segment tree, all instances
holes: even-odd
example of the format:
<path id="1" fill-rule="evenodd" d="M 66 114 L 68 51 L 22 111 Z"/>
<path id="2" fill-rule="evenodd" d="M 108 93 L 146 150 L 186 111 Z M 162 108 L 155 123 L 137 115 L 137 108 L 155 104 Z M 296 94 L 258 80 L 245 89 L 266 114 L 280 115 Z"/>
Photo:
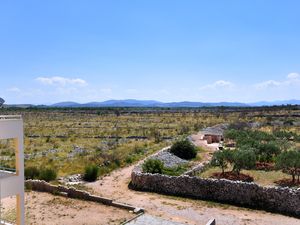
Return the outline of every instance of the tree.
<path id="1" fill-rule="evenodd" d="M 197 154 L 197 150 L 195 146 L 187 139 L 183 139 L 185 140 L 182 140 L 175 142 L 172 146 L 170 150 L 170 152 L 179 157 L 183 159 L 190 159 L 195 158 Z"/>
<path id="2" fill-rule="evenodd" d="M 162 174 L 164 166 L 163 162 L 162 162 L 158 159 L 149 159 L 147 160 L 143 163 L 142 168 L 144 173 L 157 173 Z"/>
<path id="3" fill-rule="evenodd" d="M 224 174 L 225 170 L 228 166 L 228 165 L 231 161 L 232 157 L 232 152 L 231 150 L 223 149 L 225 150 L 216 151 L 214 154 L 211 162 L 212 166 L 217 166 L 221 168 L 222 170 L 222 174 Z"/>
<path id="4" fill-rule="evenodd" d="M 251 169 L 255 167 L 256 161 L 256 156 L 253 150 L 249 150 L 240 149 L 233 151 L 233 171 L 237 173 L 239 175 L 241 170 L 244 169 Z"/>
<path id="5" fill-rule="evenodd" d="M 290 151 L 285 151 L 283 152 L 279 155 L 278 156 L 276 160 L 276 167 L 286 173 L 290 174 L 292 176 L 292 180 L 294 184 L 295 182 L 295 178 L 297 174 L 297 173 L 300 169 L 300 152 L 296 150 L 288 150 Z M 299 180 L 299 177 L 298 178 Z"/>
<path id="6" fill-rule="evenodd" d="M 265 143 L 259 144 L 258 149 L 259 161 L 266 162 L 270 162 L 272 161 L 274 156 L 277 156 L 280 152 L 281 151 L 279 147 L 273 142 L 268 142 L 270 143 Z"/>

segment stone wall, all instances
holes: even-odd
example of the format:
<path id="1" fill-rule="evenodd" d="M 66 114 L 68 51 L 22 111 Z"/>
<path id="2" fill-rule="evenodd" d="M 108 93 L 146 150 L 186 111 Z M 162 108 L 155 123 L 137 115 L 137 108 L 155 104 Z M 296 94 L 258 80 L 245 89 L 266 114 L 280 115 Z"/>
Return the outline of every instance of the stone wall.
<path id="1" fill-rule="evenodd" d="M 144 212 L 144 209 L 137 208 L 133 206 L 126 204 L 114 201 L 111 199 L 98 196 L 94 195 L 92 195 L 86 191 L 78 190 L 72 187 L 67 187 L 59 185 L 60 186 L 53 185 L 41 180 L 26 180 L 26 187 L 30 189 L 35 191 L 46 192 L 71 198 L 79 199 L 89 201 L 100 203 L 107 205 L 116 207 L 132 211 L 135 213 L 139 213 Z"/>
<path id="2" fill-rule="evenodd" d="M 248 183 L 236 181 L 231 181 L 223 179 L 219 180 L 215 179 L 206 179 L 184 175 L 177 177 L 158 174 L 154 174 L 142 173 L 139 166 L 135 167 L 131 175 L 131 182 L 130 187 L 135 190 L 148 191 L 178 196 L 189 197 L 197 199 L 209 200 L 257 209 L 262 209 L 268 211 L 291 215 L 300 218 L 300 188 L 296 189 L 273 187 L 263 187 L 253 183 Z"/>

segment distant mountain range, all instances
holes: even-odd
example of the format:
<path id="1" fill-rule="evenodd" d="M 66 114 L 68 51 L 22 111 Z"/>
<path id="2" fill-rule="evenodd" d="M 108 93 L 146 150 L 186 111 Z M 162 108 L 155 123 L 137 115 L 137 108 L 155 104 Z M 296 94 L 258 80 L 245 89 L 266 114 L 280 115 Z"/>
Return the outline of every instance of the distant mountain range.
<path id="1" fill-rule="evenodd" d="M 5 100 L 1 98 L 0 99 L 0 107 L 4 104 Z"/>
<path id="2" fill-rule="evenodd" d="M 264 101 L 251 103 L 229 102 L 214 102 L 216 103 L 208 102 L 193 102 L 189 101 L 175 102 L 170 102 L 166 103 L 152 100 L 144 100 L 128 99 L 126 100 L 111 100 L 100 102 L 93 102 L 85 103 L 81 104 L 76 102 L 62 102 L 51 105 L 48 106 L 53 107 L 174 107 L 172 108 L 181 107 L 216 107 L 218 106 L 237 107 L 272 106 L 275 105 L 300 105 L 300 100 L 296 100 L 274 101 L 270 102 Z"/>
<path id="3" fill-rule="evenodd" d="M 72 108 L 87 107 L 167 107 L 171 108 L 190 107 L 217 107 L 221 106 L 230 107 L 255 107 L 264 106 L 287 105 L 300 105 L 300 100 L 294 100 L 272 101 L 265 101 L 249 103 L 233 102 L 194 102 L 190 101 L 174 102 L 163 102 L 152 100 L 145 100 L 128 99 L 124 100 L 109 100 L 101 102 L 78 103 L 70 101 L 62 102 L 57 103 L 49 105 L 44 105 L 22 104 L 7 104 L 3 107 L 20 107 L 24 108 L 33 107 L 39 107 L 43 108 L 48 107 L 68 107 Z M 4 102 L 4 100 L 0 98 L 0 107 Z"/>

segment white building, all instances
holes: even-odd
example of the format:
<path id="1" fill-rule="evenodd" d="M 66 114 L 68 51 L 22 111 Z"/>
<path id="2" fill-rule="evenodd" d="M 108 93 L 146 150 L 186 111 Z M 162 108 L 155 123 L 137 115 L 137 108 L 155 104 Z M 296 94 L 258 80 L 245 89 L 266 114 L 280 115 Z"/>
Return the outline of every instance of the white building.
<path id="1" fill-rule="evenodd" d="M 24 192 L 24 162 L 23 139 L 23 122 L 21 116 L 0 116 L 0 139 L 14 139 L 15 155 L 16 160 L 15 165 L 15 171 L 9 171 L 4 168 L 0 166 L 0 195 L 1 199 L 11 196 L 16 196 L 16 221 L 17 225 L 25 225 Z M 0 217 L 0 224 L 5 224 L 1 219 L 1 214 Z"/>

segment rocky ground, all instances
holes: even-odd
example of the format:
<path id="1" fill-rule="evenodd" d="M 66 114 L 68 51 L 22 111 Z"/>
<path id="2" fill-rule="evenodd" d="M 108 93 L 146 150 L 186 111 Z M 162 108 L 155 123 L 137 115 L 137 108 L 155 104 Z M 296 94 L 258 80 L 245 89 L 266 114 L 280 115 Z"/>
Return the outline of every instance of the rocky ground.
<path id="1" fill-rule="evenodd" d="M 127 225 L 183 225 L 185 224 L 174 222 L 172 222 L 148 215 L 149 214 L 145 214 L 141 216 L 128 223 Z"/>
<path id="2" fill-rule="evenodd" d="M 204 224 L 212 218 L 216 219 L 218 225 L 231 225 L 235 224 L 252 225 L 263 225 L 267 224 L 278 225 L 295 225 L 300 224 L 298 219 L 277 214 L 268 213 L 264 211 L 253 210 L 229 205 L 190 199 L 161 195 L 155 193 L 141 192 L 131 190 L 127 187 L 131 179 L 131 172 L 135 166 L 130 166 L 113 172 L 109 175 L 95 182 L 86 184 L 87 187 L 92 189 L 94 193 L 96 193 L 102 196 L 112 197 L 122 202 L 134 205 L 145 209 L 147 215 L 149 215 L 171 221 L 184 224 Z M 217 146 L 213 145 L 207 145 L 206 141 L 202 141 L 198 135 L 192 135 L 195 144 L 202 147 L 206 150 L 204 155 L 202 157 L 203 160 L 207 160 L 210 156 L 211 153 L 215 151 Z"/>
<path id="3" fill-rule="evenodd" d="M 162 151 L 150 158 L 153 158 L 161 160 L 164 164 L 164 166 L 170 168 L 181 165 L 188 163 L 188 161 L 180 158 L 172 154 L 168 151 Z"/>
<path id="4" fill-rule="evenodd" d="M 135 165 L 117 170 L 95 182 L 84 184 L 88 189 L 95 194 L 106 197 L 146 209 L 146 215 L 140 219 L 159 221 L 171 221 L 175 223 L 186 224 L 204 224 L 212 218 L 216 219 L 218 225 L 230 225 L 234 224 L 251 225 L 263 225 L 267 224 L 278 225 L 295 225 L 300 224 L 298 219 L 277 214 L 268 213 L 263 211 L 253 210 L 216 203 L 169 196 L 153 193 L 132 191 L 128 187 L 131 178 L 131 172 Z M 135 217 L 130 212 L 113 207 L 111 207 L 100 204 L 61 197 L 45 193 L 33 192 L 28 192 L 26 195 L 26 224 L 51 225 L 58 224 L 71 225 L 88 224 L 86 225 L 101 224 L 119 224 L 126 220 Z M 5 217 L 13 218 L 14 213 L 15 199 L 7 198 L 2 202 L 5 208 L 2 212 Z M 202 159 L 207 159 L 208 155 L 215 150 L 214 146 L 208 146 L 196 136 L 194 141 L 200 146 L 205 147 L 207 151 Z M 168 161 L 170 160 L 168 154 L 162 154 Z"/>

